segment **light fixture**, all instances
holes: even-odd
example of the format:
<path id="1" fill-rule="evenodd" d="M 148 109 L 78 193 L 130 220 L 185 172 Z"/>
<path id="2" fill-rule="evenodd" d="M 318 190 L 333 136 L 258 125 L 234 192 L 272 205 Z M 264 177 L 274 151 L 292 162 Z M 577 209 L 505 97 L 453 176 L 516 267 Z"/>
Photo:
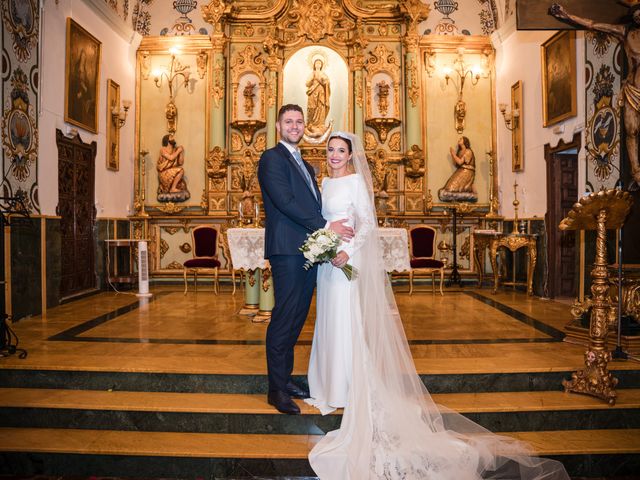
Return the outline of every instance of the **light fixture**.
<path id="1" fill-rule="evenodd" d="M 480 78 L 486 76 L 485 71 L 480 66 L 476 65 L 470 66 L 466 64 L 464 59 L 465 49 L 461 47 L 457 49 L 457 56 L 452 65 L 441 69 L 447 86 L 451 80 L 457 89 L 458 96 L 454 109 L 454 118 L 456 131 L 461 134 L 464 130 L 466 113 L 466 104 L 463 99 L 465 81 L 470 78 L 471 84 L 475 86 L 479 82 Z"/>
<path id="2" fill-rule="evenodd" d="M 111 110 L 111 115 L 112 121 L 114 126 L 119 129 L 119 128 L 123 127 L 126 121 L 128 111 L 131 105 L 131 100 L 123 100 L 121 109 L 117 104 L 114 104 Z"/>
<path id="3" fill-rule="evenodd" d="M 189 83 L 190 71 L 190 65 L 182 65 L 176 56 L 179 52 L 178 48 L 174 47 L 170 49 L 171 55 L 171 60 L 168 68 L 153 69 L 154 84 L 159 88 L 161 88 L 165 78 L 169 89 L 170 102 L 174 99 L 174 91 L 177 90 L 178 84 L 175 83 L 178 78 L 182 76 L 184 86 L 187 87 Z"/>
<path id="4" fill-rule="evenodd" d="M 506 127 L 509 131 L 513 131 L 518 128 L 519 123 L 520 111 L 516 103 L 510 112 L 507 112 L 507 104 L 502 103 L 498 106 L 503 118 Z"/>

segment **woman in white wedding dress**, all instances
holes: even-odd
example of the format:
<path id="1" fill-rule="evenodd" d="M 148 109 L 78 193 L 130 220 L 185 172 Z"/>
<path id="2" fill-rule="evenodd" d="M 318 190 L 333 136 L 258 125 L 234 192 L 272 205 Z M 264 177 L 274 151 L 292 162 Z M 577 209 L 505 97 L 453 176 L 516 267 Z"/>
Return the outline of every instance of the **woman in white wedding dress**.
<path id="1" fill-rule="evenodd" d="M 477 480 L 482 479 L 569 480 L 568 476 L 560 462 L 534 457 L 526 445 L 506 437 L 495 435 L 457 413 L 435 405 L 417 374 L 382 260 L 377 231 L 377 222 L 373 200 L 373 185 L 363 146 L 358 136 L 337 131 L 330 136 L 327 147 L 327 162 L 330 178 L 323 180 L 323 217 L 328 219 L 348 217 L 357 232 L 351 242 L 344 244 L 331 264 L 320 264 L 317 287 L 317 315 L 309 369 L 310 403 L 326 414 L 339 407 L 345 407 L 340 429 L 330 432 L 317 443 L 309 454 L 310 464 L 321 480 L 419 480 Z M 340 268 L 348 262 L 359 271 L 357 277 L 349 282 Z"/>

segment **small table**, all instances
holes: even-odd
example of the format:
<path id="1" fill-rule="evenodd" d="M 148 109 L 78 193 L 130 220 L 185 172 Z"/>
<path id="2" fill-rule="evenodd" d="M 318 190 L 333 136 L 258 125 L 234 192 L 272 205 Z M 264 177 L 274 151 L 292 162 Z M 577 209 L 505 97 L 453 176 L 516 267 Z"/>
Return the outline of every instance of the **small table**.
<path id="1" fill-rule="evenodd" d="M 526 248 L 528 257 L 527 272 L 527 283 L 516 282 L 515 278 L 510 282 L 503 282 L 504 285 L 526 285 L 528 295 L 533 295 L 533 274 L 537 259 L 537 234 L 532 234 L 506 233 L 487 231 L 474 231 L 474 259 L 478 268 L 480 285 L 482 285 L 484 270 L 483 266 L 484 254 L 485 249 L 489 246 L 490 254 L 490 259 L 492 267 L 494 279 L 494 284 L 493 293 L 495 294 L 499 285 L 499 274 L 497 260 L 497 252 L 500 247 L 506 248 L 512 252 L 515 252 L 521 248 Z M 514 263 L 514 273 L 515 271 L 515 261 Z"/>
<path id="2" fill-rule="evenodd" d="M 240 314 L 252 316 L 252 322 L 259 323 L 270 320 L 271 314 L 274 304 L 274 298 L 270 266 L 268 262 L 264 257 L 264 238 L 265 232 L 264 228 L 231 228 L 226 231 L 233 268 L 245 271 L 245 304 Z"/>

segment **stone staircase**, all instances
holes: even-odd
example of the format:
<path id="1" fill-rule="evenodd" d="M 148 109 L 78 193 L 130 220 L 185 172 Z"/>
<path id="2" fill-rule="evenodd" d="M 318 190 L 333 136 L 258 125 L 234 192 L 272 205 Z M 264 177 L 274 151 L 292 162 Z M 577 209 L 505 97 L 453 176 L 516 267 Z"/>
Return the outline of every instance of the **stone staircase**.
<path id="1" fill-rule="evenodd" d="M 319 416 L 316 410 L 301 402 L 302 416 L 282 416 L 266 404 L 264 392 L 266 378 L 262 375 L 191 374 L 126 372 L 100 372 L 80 370 L 0 369 L 0 474 L 27 475 L 68 475 L 181 478 L 232 478 L 314 476 L 307 461 L 308 452 L 320 435 L 339 426 L 341 415 Z M 570 371 L 421 375 L 437 402 L 461 413 L 489 429 L 528 441 L 539 455 L 561 460 L 571 475 L 583 477 L 632 475 L 640 472 L 640 369 L 614 370 L 621 386 L 617 404 L 613 407 L 591 397 L 564 393 L 559 390 L 561 379 L 570 377 Z"/>

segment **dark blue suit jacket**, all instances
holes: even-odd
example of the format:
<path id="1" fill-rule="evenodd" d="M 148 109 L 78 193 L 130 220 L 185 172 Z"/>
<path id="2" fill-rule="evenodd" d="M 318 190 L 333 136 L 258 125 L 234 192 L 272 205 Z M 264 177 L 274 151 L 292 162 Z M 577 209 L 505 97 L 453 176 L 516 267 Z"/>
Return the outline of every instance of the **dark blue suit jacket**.
<path id="1" fill-rule="evenodd" d="M 325 227 L 326 221 L 321 214 L 321 196 L 315 180 L 315 174 L 311 165 L 303 161 L 312 179 L 313 186 L 317 195 L 317 200 L 309 188 L 302 172 L 296 161 L 288 150 L 281 142 L 262 153 L 258 167 L 258 177 L 262 193 L 266 218 L 265 233 L 265 258 L 275 255 L 294 255 L 301 254 L 299 249 L 306 239 L 307 235 L 318 229 Z"/>

